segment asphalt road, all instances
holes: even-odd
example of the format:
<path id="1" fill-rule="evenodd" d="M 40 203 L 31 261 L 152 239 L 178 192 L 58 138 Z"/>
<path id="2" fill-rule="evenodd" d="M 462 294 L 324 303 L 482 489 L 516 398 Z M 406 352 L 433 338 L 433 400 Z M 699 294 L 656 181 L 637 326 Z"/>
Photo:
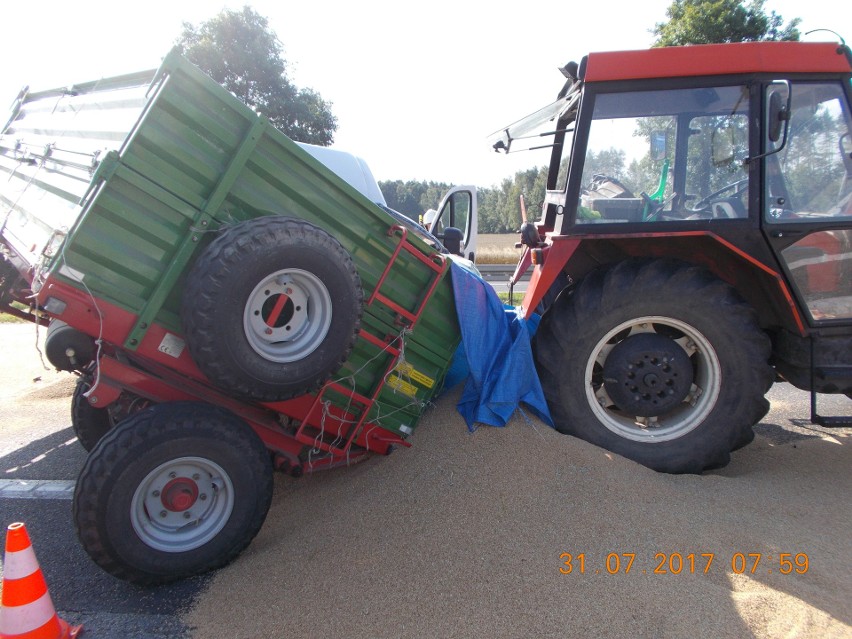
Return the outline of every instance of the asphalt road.
<path id="1" fill-rule="evenodd" d="M 71 503 L 66 489 L 71 483 L 48 484 L 41 489 L 42 498 L 21 498 L 21 491 L 33 487 L 34 480 L 74 481 L 86 455 L 73 436 L 69 414 L 74 377 L 45 370 L 39 362 L 33 327 L 20 324 L 0 325 L 0 344 L 6 365 L 0 373 L 0 407 L 3 420 L 0 439 L 0 523 L 3 527 L 15 521 L 25 521 L 59 615 L 70 622 L 85 624 L 85 636 L 92 639 L 135 638 L 158 639 L 206 636 L 193 633 L 183 620 L 191 609 L 206 597 L 205 589 L 211 575 L 151 590 L 132 586 L 103 573 L 89 559 L 78 544 L 71 519 Z M 848 447 L 852 429 L 827 431 L 809 423 L 808 395 L 779 383 L 771 391 L 772 410 L 756 429 L 758 441 L 774 446 L 794 447 L 806 440 L 826 437 Z M 844 397 L 831 397 L 820 402 L 821 413 L 852 415 L 852 402 Z M 740 476 L 748 474 L 748 466 L 739 467 L 748 456 L 735 455 L 729 469 Z M 281 636 L 280 629 L 263 631 L 263 618 L 256 620 L 260 636 Z M 798 467 L 794 466 L 777 471 L 807 475 L 809 467 Z M 848 477 L 849 465 L 835 469 L 838 477 Z M 848 501 L 830 508 L 850 509 Z M 223 628 L 221 636 L 232 636 Z M 7 495 L 18 486 L 18 493 Z M 334 472 L 353 472 L 353 468 Z"/>

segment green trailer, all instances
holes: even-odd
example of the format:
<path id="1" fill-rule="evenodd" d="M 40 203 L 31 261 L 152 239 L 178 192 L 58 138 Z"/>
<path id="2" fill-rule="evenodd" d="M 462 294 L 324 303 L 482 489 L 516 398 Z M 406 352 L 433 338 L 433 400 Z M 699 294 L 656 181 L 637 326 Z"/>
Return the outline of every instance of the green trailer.
<path id="1" fill-rule="evenodd" d="M 1 200 L 4 214 L 0 298 L 3 309 L 48 325 L 46 351 L 53 364 L 80 374 L 72 408 L 74 427 L 82 444 L 91 450 L 77 485 L 73 511 L 80 538 L 93 559 L 114 575 L 140 583 L 158 583 L 222 566 L 244 549 L 258 531 L 271 501 L 273 467 L 295 474 L 348 463 L 371 453 L 386 454 L 407 441 L 429 401 L 439 392 L 460 336 L 445 248 L 421 228 L 378 203 L 290 139 L 173 51 L 157 70 L 39 93 L 21 93 L 0 138 Z M 463 209 L 475 217 L 475 190 L 458 189 L 451 197 L 465 199 Z"/>

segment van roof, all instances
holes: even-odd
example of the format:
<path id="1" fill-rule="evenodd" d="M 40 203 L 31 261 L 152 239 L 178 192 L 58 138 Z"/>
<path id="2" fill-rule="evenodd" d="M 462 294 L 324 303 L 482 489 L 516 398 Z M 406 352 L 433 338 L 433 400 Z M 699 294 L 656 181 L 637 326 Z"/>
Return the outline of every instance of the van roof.
<path id="1" fill-rule="evenodd" d="M 336 174 L 373 202 L 386 206 L 386 201 L 371 171 L 365 161 L 361 158 L 345 151 L 302 143 L 297 144 Z"/>

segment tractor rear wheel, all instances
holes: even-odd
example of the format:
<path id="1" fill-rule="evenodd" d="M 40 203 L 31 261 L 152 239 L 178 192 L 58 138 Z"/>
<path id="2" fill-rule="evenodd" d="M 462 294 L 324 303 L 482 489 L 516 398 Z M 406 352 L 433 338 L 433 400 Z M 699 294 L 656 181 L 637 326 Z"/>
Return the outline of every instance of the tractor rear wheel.
<path id="1" fill-rule="evenodd" d="M 591 274 L 574 289 L 562 294 L 542 319 L 534 346 L 537 368 L 557 428 L 661 472 L 696 473 L 728 464 L 731 450 L 751 441 L 753 424 L 765 414 L 765 394 L 772 382 L 773 372 L 768 363 L 771 342 L 758 325 L 754 311 L 737 294 L 735 290 L 704 269 L 672 260 L 629 260 Z"/>

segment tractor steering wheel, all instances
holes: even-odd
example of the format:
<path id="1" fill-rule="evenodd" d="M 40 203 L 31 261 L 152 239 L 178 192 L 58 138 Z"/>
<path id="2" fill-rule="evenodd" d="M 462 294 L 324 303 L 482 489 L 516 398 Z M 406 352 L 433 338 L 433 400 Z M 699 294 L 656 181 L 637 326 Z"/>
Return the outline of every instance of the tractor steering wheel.
<path id="1" fill-rule="evenodd" d="M 700 212 L 707 208 L 713 202 L 719 199 L 721 195 L 729 191 L 733 191 L 732 196 L 737 197 L 747 189 L 748 185 L 748 178 L 746 177 L 729 184 L 703 198 L 693 206 L 690 210 L 694 213 Z"/>

